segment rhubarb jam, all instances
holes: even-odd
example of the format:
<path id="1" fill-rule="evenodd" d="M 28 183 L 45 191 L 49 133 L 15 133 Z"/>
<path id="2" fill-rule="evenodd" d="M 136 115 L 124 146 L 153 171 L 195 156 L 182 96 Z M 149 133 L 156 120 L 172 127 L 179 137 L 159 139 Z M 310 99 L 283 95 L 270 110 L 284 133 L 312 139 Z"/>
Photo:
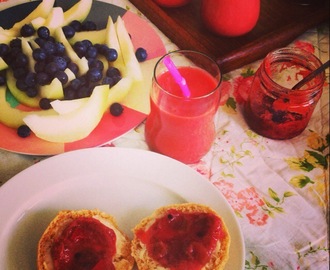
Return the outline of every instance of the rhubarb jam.
<path id="1" fill-rule="evenodd" d="M 86 217 L 81 217 L 72 221 L 64 230 L 60 237 L 56 239 L 51 250 L 55 270 L 115 270 L 114 266 L 112 262 L 112 259 L 116 252 L 116 236 L 114 231 L 103 224 L 97 219 Z"/>
<path id="2" fill-rule="evenodd" d="M 157 219 L 146 231 L 140 229 L 137 233 L 137 237 L 146 245 L 148 255 L 162 266 L 170 269 L 181 270 L 187 269 L 194 270 L 200 270 L 205 264 L 209 262 L 212 253 L 216 247 L 217 241 L 226 237 L 222 227 L 222 222 L 217 216 L 207 213 L 185 213 L 172 209 L 167 212 L 167 215 Z"/>

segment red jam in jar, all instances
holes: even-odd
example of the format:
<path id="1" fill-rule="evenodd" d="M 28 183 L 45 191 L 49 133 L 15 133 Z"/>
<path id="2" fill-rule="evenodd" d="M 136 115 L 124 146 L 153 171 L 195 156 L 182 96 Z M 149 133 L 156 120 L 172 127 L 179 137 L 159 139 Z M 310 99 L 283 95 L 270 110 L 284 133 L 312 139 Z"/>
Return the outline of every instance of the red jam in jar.
<path id="1" fill-rule="evenodd" d="M 325 74 L 324 72 L 317 76 L 299 89 L 293 90 L 293 86 L 322 64 L 319 59 L 309 52 L 296 48 L 284 48 L 272 52 L 268 54 L 257 71 L 253 80 L 248 99 L 244 108 L 244 116 L 247 123 L 251 129 L 260 135 L 273 139 L 283 140 L 292 138 L 303 132 L 309 121 L 316 105 L 321 96 L 325 79 Z"/>
<path id="2" fill-rule="evenodd" d="M 116 236 L 114 231 L 103 224 L 97 219 L 86 217 L 81 217 L 72 221 L 64 230 L 59 238 L 55 240 L 54 244 L 51 250 L 55 270 L 115 270 L 112 259 L 116 252 Z"/>
<path id="3" fill-rule="evenodd" d="M 207 213 L 185 213 L 172 209 L 166 215 L 157 219 L 146 231 L 142 230 L 137 232 L 137 236 L 146 246 L 149 256 L 156 261 L 162 266 L 172 270 L 182 270 L 186 269 L 193 270 L 200 270 L 210 259 L 212 253 L 216 247 L 217 241 L 221 240 L 225 237 L 223 230 L 221 221 L 217 216 Z"/>

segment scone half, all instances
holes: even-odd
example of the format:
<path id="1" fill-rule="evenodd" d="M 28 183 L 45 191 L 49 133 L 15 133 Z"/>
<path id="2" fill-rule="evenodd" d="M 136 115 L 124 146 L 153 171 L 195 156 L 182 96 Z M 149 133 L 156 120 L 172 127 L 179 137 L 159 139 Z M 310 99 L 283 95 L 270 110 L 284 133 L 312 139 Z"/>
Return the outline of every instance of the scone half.
<path id="1" fill-rule="evenodd" d="M 223 220 L 214 210 L 207 206 L 194 203 L 185 203 L 183 204 L 175 204 L 162 207 L 156 210 L 149 216 L 145 218 L 133 229 L 134 237 L 132 244 L 132 254 L 137 264 L 139 270 L 152 270 L 179 269 L 202 270 L 223 270 L 229 258 L 230 236 L 227 228 Z"/>
<path id="2" fill-rule="evenodd" d="M 68 269 L 79 265 L 90 265 L 90 269 L 113 269 L 112 266 L 117 270 L 129 270 L 133 268 L 134 260 L 130 254 L 131 247 L 131 243 L 128 237 L 119 228 L 114 218 L 110 215 L 98 210 L 87 210 L 64 210 L 59 212 L 56 217 L 52 220 L 39 241 L 38 247 L 37 262 L 38 270 L 59 270 Z"/>

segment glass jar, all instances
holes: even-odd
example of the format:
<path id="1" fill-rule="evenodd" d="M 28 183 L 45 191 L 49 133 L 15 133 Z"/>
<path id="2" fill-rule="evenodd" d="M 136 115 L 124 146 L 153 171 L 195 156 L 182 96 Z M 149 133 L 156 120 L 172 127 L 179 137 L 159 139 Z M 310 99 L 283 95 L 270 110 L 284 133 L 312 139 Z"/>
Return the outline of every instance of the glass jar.
<path id="1" fill-rule="evenodd" d="M 311 53 L 297 48 L 288 48 L 277 49 L 267 55 L 256 73 L 249 93 L 249 96 L 244 108 L 244 116 L 247 123 L 253 131 L 265 137 L 282 140 L 292 138 L 300 134 L 306 127 L 310 119 L 315 107 L 321 96 L 325 79 L 325 73 L 323 72 L 306 84 L 300 89 L 292 90 L 293 86 L 322 64 L 318 58 Z"/>

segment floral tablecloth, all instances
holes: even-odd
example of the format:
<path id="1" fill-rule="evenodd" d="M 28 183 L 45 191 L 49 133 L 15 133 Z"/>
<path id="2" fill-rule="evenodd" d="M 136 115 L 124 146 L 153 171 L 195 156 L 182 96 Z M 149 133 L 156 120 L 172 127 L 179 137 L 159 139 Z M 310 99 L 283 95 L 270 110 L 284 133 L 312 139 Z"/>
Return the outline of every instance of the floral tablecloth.
<path id="1" fill-rule="evenodd" d="M 268 269 L 284 270 L 288 269 L 303 270 L 301 269 L 322 270 L 329 269 L 329 164 L 329 68 L 326 72 L 327 77 L 322 97 L 306 130 L 300 135 L 290 140 L 276 141 L 259 136 L 249 129 L 243 118 L 241 109 L 254 74 L 259 66 L 260 60 L 223 76 L 222 97 L 216 120 L 217 136 L 209 153 L 198 163 L 190 166 L 205 176 L 205 180 L 213 183 L 222 193 L 231 205 L 235 212 L 243 233 L 246 247 L 245 269 L 263 270 Z M 304 34 L 287 46 L 300 47 L 312 52 L 324 62 L 329 59 L 329 26 L 325 24 Z M 0 184 L 4 183 L 20 171 L 45 158 L 46 157 L 26 156 L 0 150 Z M 148 149 L 144 139 L 144 122 L 132 131 L 107 145 L 111 147 L 126 147 Z M 118 0 L 109 1 L 110 2 L 132 10 L 143 16 L 128 1 Z M 168 51 L 177 47 L 166 38 L 162 36 Z M 14 1 L 5 1 L 8 6 Z"/>

